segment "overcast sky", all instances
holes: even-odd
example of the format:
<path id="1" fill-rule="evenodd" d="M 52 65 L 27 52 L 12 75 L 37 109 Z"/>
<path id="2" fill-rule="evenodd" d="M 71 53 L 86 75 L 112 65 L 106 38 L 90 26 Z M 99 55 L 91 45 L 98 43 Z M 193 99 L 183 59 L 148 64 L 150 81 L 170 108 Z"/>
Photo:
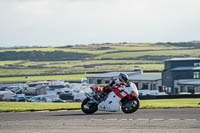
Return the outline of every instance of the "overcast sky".
<path id="1" fill-rule="evenodd" d="M 35 45 L 42 46 L 59 46 L 77 44 L 106 43 L 109 42 L 176 42 L 185 41 L 200 40 L 200 0 L 0 0 L 0 46 L 31 46 Z"/>

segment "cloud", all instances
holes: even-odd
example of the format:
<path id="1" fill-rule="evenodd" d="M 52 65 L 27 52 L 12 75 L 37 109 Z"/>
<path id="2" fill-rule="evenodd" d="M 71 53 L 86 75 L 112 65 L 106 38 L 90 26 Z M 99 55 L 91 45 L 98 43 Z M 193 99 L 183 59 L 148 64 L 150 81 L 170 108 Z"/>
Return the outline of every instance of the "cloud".
<path id="1" fill-rule="evenodd" d="M 199 7 L 200 1 L 198 0 L 123 0 L 0 0 L 0 14 L 1 18 L 0 25 L 0 42 L 23 42 L 24 44 L 28 43 L 47 44 L 51 43 L 58 44 L 66 44 L 98 42 L 116 42 L 121 41 L 144 42 L 169 41 L 194 40 L 198 39 L 198 35 L 200 34 L 200 14 L 199 16 L 200 9 Z"/>

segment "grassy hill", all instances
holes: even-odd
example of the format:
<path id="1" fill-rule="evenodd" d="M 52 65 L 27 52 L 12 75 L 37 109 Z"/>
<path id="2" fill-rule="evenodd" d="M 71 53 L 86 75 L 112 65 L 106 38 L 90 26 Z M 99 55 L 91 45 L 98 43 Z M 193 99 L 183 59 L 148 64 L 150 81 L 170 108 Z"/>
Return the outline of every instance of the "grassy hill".
<path id="1" fill-rule="evenodd" d="M 94 72 L 117 71 L 131 71 L 136 68 L 141 68 L 145 70 L 163 70 L 163 60 L 164 60 L 176 57 L 200 57 L 200 44 L 186 42 L 182 43 L 158 43 L 154 44 L 148 43 L 127 43 L 109 44 L 111 43 L 103 44 L 77 45 L 61 47 L 37 48 L 26 48 L 4 49 L 0 49 L 0 76 L 25 75 L 39 75 L 75 73 Z"/>

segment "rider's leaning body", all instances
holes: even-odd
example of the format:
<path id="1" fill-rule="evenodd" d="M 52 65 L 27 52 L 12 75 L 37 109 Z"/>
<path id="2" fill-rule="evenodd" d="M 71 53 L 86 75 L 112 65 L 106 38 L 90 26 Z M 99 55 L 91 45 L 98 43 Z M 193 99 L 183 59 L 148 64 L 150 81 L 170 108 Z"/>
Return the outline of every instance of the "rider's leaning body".
<path id="1" fill-rule="evenodd" d="M 108 93 L 112 91 L 114 89 L 122 88 L 127 87 L 131 86 L 130 85 L 129 81 L 128 80 L 128 75 L 124 74 L 125 73 L 120 73 L 118 77 L 118 79 L 116 79 L 112 80 L 110 84 L 107 86 L 103 88 L 103 93 Z"/>

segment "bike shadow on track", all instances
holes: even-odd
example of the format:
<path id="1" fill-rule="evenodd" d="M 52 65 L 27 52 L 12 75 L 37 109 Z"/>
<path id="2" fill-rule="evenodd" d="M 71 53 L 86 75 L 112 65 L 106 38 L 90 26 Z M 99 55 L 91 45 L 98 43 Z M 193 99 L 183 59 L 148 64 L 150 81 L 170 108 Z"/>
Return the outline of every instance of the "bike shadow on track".
<path id="1" fill-rule="evenodd" d="M 77 113 L 69 113 L 71 114 L 67 113 L 65 114 L 61 114 L 47 115 L 48 116 L 59 116 L 57 117 L 62 116 L 67 116 L 65 117 L 70 116 L 68 117 L 73 116 L 93 116 L 106 115 L 110 115 L 123 114 L 119 112 L 97 112 L 93 114 L 85 114 L 81 112 L 79 113 L 75 112 Z"/>

